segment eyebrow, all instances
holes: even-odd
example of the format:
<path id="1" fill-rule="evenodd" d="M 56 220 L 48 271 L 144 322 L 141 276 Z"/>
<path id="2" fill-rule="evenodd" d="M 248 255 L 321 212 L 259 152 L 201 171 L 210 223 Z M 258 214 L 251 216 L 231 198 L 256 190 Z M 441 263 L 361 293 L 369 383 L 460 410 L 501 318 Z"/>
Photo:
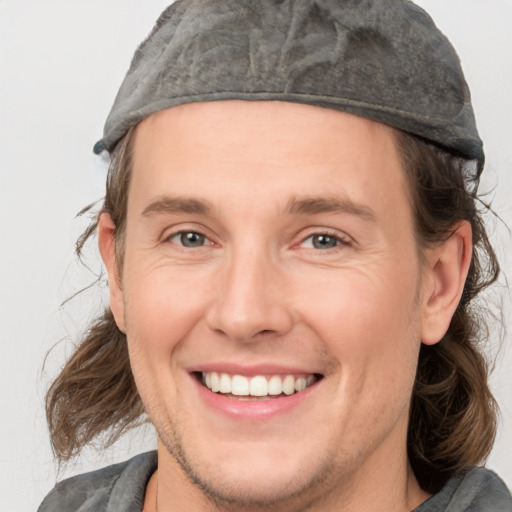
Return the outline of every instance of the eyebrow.
<path id="1" fill-rule="evenodd" d="M 318 197 L 310 197 L 296 198 L 290 198 L 283 212 L 287 215 L 301 214 L 304 215 L 312 215 L 324 213 L 344 213 L 361 217 L 366 220 L 375 221 L 375 215 L 372 209 L 367 206 L 356 203 L 348 198 Z M 172 214 L 189 213 L 204 215 L 208 215 L 212 210 L 212 205 L 208 201 L 201 199 L 185 197 L 178 197 L 164 196 L 156 199 L 143 209 L 141 216 L 150 217 L 156 214 Z"/>
<path id="2" fill-rule="evenodd" d="M 141 215 L 147 217 L 157 214 L 184 213 L 192 213 L 205 215 L 209 213 L 212 209 L 211 205 L 208 201 L 194 198 L 182 197 L 176 197 L 164 196 L 156 199 L 144 208 Z"/>
<path id="3" fill-rule="evenodd" d="M 292 198 L 287 204 L 285 211 L 288 214 L 307 214 L 312 215 L 324 213 L 344 213 L 357 216 L 370 221 L 375 221 L 375 214 L 370 207 L 356 203 L 348 198 L 326 197 L 307 197 L 305 198 Z"/>

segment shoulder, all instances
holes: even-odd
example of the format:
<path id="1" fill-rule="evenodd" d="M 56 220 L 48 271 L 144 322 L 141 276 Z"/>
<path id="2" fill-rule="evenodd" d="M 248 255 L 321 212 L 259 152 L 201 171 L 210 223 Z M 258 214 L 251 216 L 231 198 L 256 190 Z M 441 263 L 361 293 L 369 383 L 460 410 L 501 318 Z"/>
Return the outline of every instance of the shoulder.
<path id="1" fill-rule="evenodd" d="M 512 498 L 508 489 L 504 482 L 493 472 L 484 468 L 472 468 L 451 478 L 439 493 L 435 495 L 417 508 L 414 512 L 512 512 Z"/>
<path id="2" fill-rule="evenodd" d="M 112 511 L 127 512 L 141 512 L 147 483 L 157 466 L 157 457 L 156 452 L 148 452 L 136 456 L 127 461 L 95 471 L 78 475 L 62 481 L 48 494 L 39 507 L 38 512 L 108 512 Z"/>
<path id="3" fill-rule="evenodd" d="M 455 491 L 452 500 L 454 505 L 453 510 L 455 512 L 460 509 L 456 508 L 458 503 L 463 507 L 459 510 L 470 510 L 476 512 L 512 512 L 512 498 L 507 487 L 500 477 L 493 472 L 484 468 L 473 468 L 464 474 L 459 486 Z"/>

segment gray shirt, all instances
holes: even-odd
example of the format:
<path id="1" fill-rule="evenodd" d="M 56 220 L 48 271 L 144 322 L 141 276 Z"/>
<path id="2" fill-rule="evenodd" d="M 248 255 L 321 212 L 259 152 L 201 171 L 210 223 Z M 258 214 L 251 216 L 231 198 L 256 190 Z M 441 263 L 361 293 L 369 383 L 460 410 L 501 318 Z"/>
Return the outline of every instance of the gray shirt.
<path id="1" fill-rule="evenodd" d="M 56 485 L 40 505 L 38 512 L 141 512 L 144 501 L 146 486 L 157 465 L 157 455 L 155 451 L 141 454 L 125 462 L 107 467 L 97 471 L 82 474 L 65 480 Z M 457 475 L 450 479 L 441 491 L 416 508 L 413 512 L 512 512 L 512 498 L 506 486 L 496 474 L 484 468 L 474 468 L 464 473 Z"/>

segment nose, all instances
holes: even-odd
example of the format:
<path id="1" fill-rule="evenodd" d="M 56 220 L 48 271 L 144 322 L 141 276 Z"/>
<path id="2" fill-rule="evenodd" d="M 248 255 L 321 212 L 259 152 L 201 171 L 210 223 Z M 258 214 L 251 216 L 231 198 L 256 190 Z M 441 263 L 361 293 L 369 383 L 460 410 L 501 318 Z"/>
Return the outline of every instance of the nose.
<path id="1" fill-rule="evenodd" d="M 275 336 L 282 336 L 292 328 L 293 320 L 292 312 L 289 306 L 289 299 L 282 284 L 283 277 L 276 265 L 272 263 L 271 258 L 261 253 L 256 254 L 250 251 L 241 251 L 236 255 L 232 255 L 219 273 L 217 281 L 218 287 L 206 316 L 207 322 L 211 329 L 241 343 L 249 343 L 259 339 Z"/>

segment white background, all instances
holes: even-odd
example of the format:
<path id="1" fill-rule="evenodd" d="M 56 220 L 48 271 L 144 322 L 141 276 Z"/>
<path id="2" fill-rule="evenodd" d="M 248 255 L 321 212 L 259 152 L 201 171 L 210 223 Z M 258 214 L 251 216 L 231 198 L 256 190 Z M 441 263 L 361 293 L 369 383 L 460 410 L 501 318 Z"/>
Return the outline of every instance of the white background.
<path id="1" fill-rule="evenodd" d="M 74 262 L 73 243 L 85 223 L 73 218 L 82 207 L 102 197 L 106 162 L 92 154 L 92 145 L 101 135 L 104 121 L 137 44 L 145 37 L 167 2 L 163 0 L 0 0 L 0 375 L 0 512 L 32 512 L 57 479 L 57 467 L 51 456 L 42 404 L 46 386 L 63 360 L 79 330 L 93 313 L 92 308 L 104 294 L 95 288 L 61 308 L 62 300 L 94 280 L 94 275 Z M 487 163 L 483 189 L 493 190 L 494 207 L 504 220 L 512 227 L 512 0 L 420 0 L 420 4 L 427 9 L 458 50 L 472 91 L 479 129 L 486 145 Z M 500 352 L 492 384 L 501 407 L 503 416 L 497 442 L 488 464 L 512 487 L 512 350 L 509 332 Z M 89 449 L 76 463 L 62 469 L 58 478 L 119 460 L 154 446 L 151 432 L 144 436 L 140 432 L 131 434 L 102 456 Z M 511 283 L 511 236 L 499 221 L 491 231 Z M 497 290 L 505 301 L 505 316 L 510 319 L 509 292 Z M 100 267 L 93 249 L 87 262 L 96 270 Z M 45 371 L 42 366 L 46 352 L 61 340 L 49 358 Z M 492 333 L 495 345 L 499 332 Z"/>

